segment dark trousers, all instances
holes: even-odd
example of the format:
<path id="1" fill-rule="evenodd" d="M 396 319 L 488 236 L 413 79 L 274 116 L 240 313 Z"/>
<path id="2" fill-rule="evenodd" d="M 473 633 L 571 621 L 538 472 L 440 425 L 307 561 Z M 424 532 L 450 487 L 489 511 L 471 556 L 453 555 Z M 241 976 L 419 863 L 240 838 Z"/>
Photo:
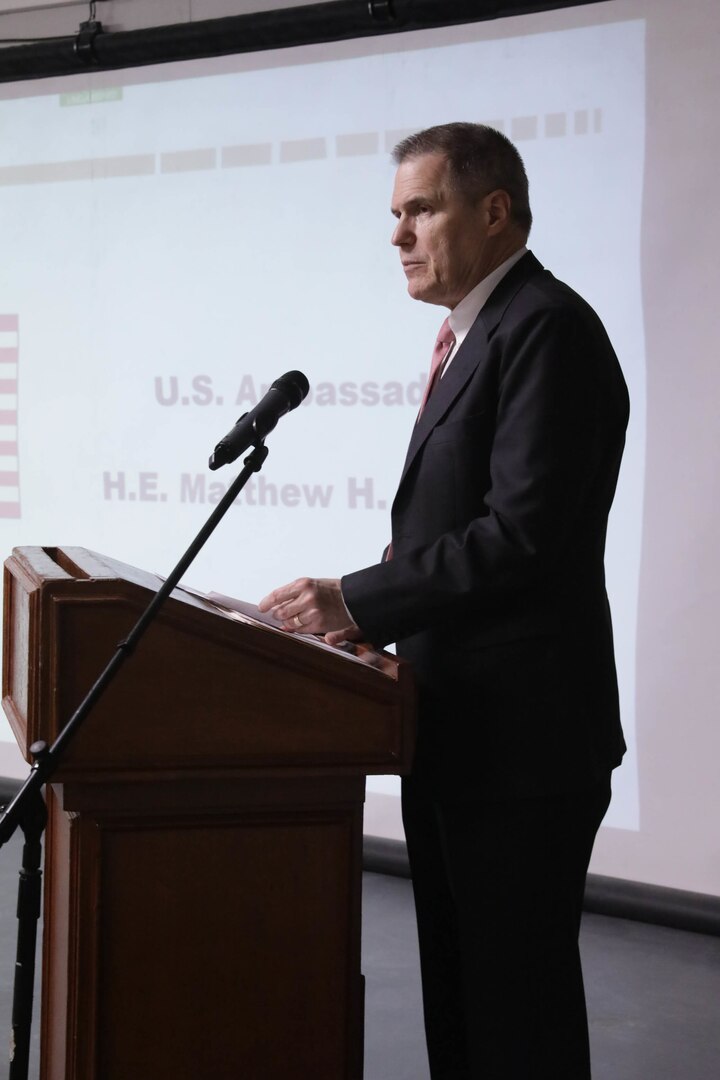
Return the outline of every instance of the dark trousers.
<path id="1" fill-rule="evenodd" d="M 590 1069 L 586 1011 L 578 942 L 585 879 L 594 839 L 610 800 L 610 777 L 584 791 L 525 799 L 468 802 L 433 797 L 416 777 L 403 780 L 403 816 L 414 889 L 420 950 L 426 1035 L 432 1080 L 590 1080 Z"/>

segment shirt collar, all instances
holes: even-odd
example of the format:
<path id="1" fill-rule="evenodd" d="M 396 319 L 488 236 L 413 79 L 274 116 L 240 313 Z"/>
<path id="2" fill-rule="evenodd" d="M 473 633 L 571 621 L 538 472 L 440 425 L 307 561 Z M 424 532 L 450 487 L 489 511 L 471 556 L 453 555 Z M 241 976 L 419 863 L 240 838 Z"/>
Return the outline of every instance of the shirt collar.
<path id="1" fill-rule="evenodd" d="M 500 281 L 528 250 L 524 245 L 483 279 L 465 296 L 449 314 L 449 324 L 456 338 L 453 354 L 457 351 L 476 319 L 479 313 Z"/>

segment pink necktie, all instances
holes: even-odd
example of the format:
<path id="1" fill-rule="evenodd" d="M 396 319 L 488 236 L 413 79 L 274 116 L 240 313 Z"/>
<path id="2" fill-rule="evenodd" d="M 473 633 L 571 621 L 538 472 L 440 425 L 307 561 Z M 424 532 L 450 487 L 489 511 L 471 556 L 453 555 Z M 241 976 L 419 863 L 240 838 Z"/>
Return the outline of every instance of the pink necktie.
<path id="1" fill-rule="evenodd" d="M 449 354 L 456 341 L 455 335 L 450 327 L 448 318 L 446 318 L 441 327 L 434 347 L 430 372 L 418 413 L 418 421 L 421 416 L 427 402 L 439 379 L 439 374 L 443 363 Z"/>
<path id="2" fill-rule="evenodd" d="M 449 324 L 449 319 L 446 318 L 441 327 L 434 347 L 430 372 L 418 413 L 417 421 L 422 414 L 428 399 L 433 391 L 443 364 L 456 342 L 456 338 Z M 391 541 L 386 551 L 384 561 L 390 561 L 393 556 L 393 546 Z"/>

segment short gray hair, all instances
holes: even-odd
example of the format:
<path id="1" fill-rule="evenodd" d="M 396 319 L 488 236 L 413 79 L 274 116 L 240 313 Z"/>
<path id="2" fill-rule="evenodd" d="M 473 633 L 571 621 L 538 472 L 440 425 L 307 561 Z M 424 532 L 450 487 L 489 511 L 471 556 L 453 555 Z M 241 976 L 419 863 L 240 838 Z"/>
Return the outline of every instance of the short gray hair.
<path id="1" fill-rule="evenodd" d="M 405 138 L 396 145 L 392 154 L 393 161 L 398 165 L 411 158 L 433 153 L 443 154 L 448 160 L 452 182 L 469 200 L 474 201 L 497 189 L 507 191 L 511 201 L 511 219 L 529 235 L 532 223 L 527 176 L 521 156 L 512 142 L 501 132 L 485 125 L 465 122 L 455 122 L 428 128 Z"/>

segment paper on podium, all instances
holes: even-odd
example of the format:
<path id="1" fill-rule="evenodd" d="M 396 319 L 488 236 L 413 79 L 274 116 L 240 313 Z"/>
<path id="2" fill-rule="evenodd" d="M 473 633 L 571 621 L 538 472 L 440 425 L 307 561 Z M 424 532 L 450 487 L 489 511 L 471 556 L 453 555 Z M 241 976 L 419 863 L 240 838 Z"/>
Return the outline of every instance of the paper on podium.
<path id="1" fill-rule="evenodd" d="M 288 631 L 283 628 L 283 624 L 270 613 L 261 613 L 255 604 L 213 591 L 206 594 L 180 584 L 179 589 L 201 599 L 226 616 L 248 625 L 265 628 L 277 633 L 290 634 L 295 638 L 316 647 L 342 654 L 348 658 L 379 669 L 395 678 L 396 666 L 394 657 L 381 651 L 377 651 L 368 643 L 361 642 L 357 643 L 343 642 L 336 646 L 328 644 L 321 635 L 303 634 L 296 631 Z"/>

